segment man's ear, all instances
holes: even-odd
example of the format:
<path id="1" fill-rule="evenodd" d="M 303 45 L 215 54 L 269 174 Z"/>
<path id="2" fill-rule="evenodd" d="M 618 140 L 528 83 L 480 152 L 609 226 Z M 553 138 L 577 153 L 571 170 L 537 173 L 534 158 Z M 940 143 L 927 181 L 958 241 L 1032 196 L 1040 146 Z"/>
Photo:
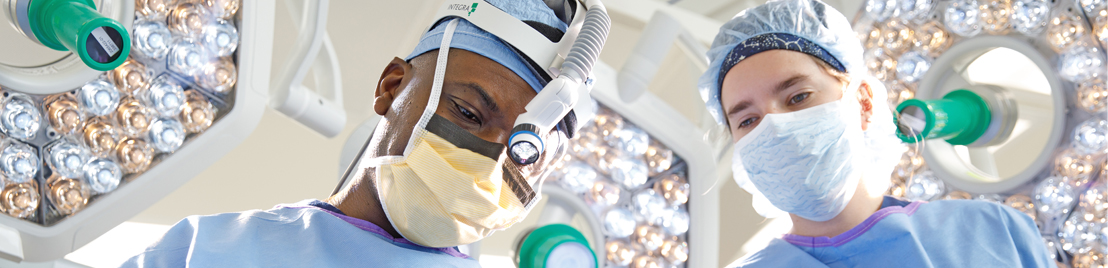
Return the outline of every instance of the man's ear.
<path id="1" fill-rule="evenodd" d="M 864 131 L 868 129 L 868 125 L 871 121 L 873 113 L 873 94 L 872 89 L 868 81 L 863 80 L 859 83 L 858 94 L 858 99 L 860 106 L 860 111 L 862 130 Z"/>
<path id="2" fill-rule="evenodd" d="M 412 65 L 399 58 L 395 58 L 386 66 L 381 75 L 375 91 L 373 107 L 374 111 L 379 115 L 385 115 L 388 111 L 392 103 L 396 98 L 407 80 L 406 78 L 411 75 Z"/>

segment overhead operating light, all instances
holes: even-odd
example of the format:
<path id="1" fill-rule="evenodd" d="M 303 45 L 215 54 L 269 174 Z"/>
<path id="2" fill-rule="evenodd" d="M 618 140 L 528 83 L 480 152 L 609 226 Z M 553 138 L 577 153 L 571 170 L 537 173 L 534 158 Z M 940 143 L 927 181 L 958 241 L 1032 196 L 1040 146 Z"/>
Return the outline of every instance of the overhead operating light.
<path id="1" fill-rule="evenodd" d="M 227 153 L 252 132 L 268 103 L 307 101 L 317 105 L 291 109 L 297 117 L 319 117 L 318 109 L 340 124 L 329 121 L 311 126 L 328 136 L 346 122 L 341 106 L 341 86 L 333 48 L 323 32 L 328 1 L 306 1 L 303 8 L 290 5 L 290 10 L 304 10 L 303 28 L 288 70 L 305 70 L 280 77 L 298 80 L 284 82 L 272 90 L 276 97 L 271 99 L 269 79 L 272 51 L 274 2 L 250 0 L 167 0 L 105 1 L 80 0 L 6 0 L 4 7 L 14 27 L 0 27 L 0 35 L 9 43 L 0 46 L 0 150 L 0 214 L 0 257 L 11 262 L 44 262 L 57 260 L 155 203 Z M 325 100 L 299 83 L 312 63 L 316 63 L 316 80 L 332 98 Z M 70 16 L 77 19 L 53 25 L 39 21 L 42 16 Z M 71 52 L 57 54 L 33 42 L 55 49 L 56 42 Z M 31 32 L 21 27 L 25 17 L 30 19 Z M 326 55 L 316 58 L 322 48 Z M 74 65 L 78 58 L 86 64 Z M 299 94 L 288 94 L 295 87 Z M 31 38 L 13 39 L 21 35 Z"/>
<path id="2" fill-rule="evenodd" d="M 904 1 L 868 0 L 853 23 L 866 50 L 866 67 L 886 84 L 891 102 L 896 109 L 900 136 L 911 145 L 892 174 L 891 194 L 914 200 L 975 199 L 1006 204 L 1029 215 L 1038 224 L 1044 240 L 1060 267 L 1103 267 L 1108 250 L 1108 200 L 1104 197 L 1108 174 L 1105 155 L 1108 150 L 1108 79 L 1108 61 L 1105 51 L 1108 40 L 1108 3 L 1102 0 L 1062 1 L 1024 0 L 930 0 Z"/>

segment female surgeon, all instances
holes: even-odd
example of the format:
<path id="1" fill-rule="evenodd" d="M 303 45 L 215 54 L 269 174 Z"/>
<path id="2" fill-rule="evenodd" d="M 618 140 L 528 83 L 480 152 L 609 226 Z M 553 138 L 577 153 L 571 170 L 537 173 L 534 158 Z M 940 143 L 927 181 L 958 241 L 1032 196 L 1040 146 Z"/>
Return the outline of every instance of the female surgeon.
<path id="1" fill-rule="evenodd" d="M 885 180 L 903 149 L 894 136 L 894 127 L 882 84 L 868 76 L 863 64 L 862 48 L 842 13 L 817 0 L 772 0 L 762 5 L 743 11 L 722 26 L 709 51 L 710 69 L 699 79 L 699 90 L 718 123 L 728 128 L 734 143 L 732 170 L 737 184 L 754 195 L 753 206 L 765 217 L 789 216 L 794 226 L 788 233 L 771 241 L 769 245 L 734 262 L 729 267 L 1055 267 L 1032 220 L 1014 209 L 989 202 L 960 200 L 909 202 L 881 195 L 884 189 L 869 189 L 862 180 Z"/>

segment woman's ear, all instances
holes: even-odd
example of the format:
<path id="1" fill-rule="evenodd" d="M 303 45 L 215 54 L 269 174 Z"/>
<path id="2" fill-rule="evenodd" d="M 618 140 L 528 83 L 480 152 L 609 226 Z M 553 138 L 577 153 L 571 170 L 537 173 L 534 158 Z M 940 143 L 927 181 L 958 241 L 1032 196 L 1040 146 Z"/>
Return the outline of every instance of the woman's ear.
<path id="1" fill-rule="evenodd" d="M 867 130 L 873 114 L 873 94 L 872 89 L 867 80 L 862 80 L 859 84 L 858 93 L 857 95 L 860 106 L 861 126 L 863 131 Z"/>
<path id="2" fill-rule="evenodd" d="M 411 65 L 400 58 L 395 58 L 386 66 L 381 75 L 374 94 L 373 107 L 374 111 L 379 115 L 385 115 L 398 95 L 404 83 L 406 77 L 410 75 L 411 69 Z"/>

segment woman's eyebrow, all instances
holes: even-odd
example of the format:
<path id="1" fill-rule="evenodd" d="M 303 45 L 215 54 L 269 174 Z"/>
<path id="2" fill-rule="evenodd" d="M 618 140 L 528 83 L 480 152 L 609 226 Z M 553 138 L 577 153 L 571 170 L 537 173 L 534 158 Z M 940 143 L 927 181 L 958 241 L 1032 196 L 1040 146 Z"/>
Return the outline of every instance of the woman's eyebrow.
<path id="1" fill-rule="evenodd" d="M 479 97 L 482 104 L 490 110 L 490 112 L 499 113 L 499 108 L 496 102 L 494 102 L 483 87 L 475 83 L 469 82 L 452 82 L 451 85 L 455 86 L 459 86 L 464 89 L 476 92 Z"/>
<path id="2" fill-rule="evenodd" d="M 805 81 L 809 79 L 808 75 L 801 74 L 797 74 L 779 83 L 775 88 L 774 93 L 778 94 L 799 83 Z"/>

